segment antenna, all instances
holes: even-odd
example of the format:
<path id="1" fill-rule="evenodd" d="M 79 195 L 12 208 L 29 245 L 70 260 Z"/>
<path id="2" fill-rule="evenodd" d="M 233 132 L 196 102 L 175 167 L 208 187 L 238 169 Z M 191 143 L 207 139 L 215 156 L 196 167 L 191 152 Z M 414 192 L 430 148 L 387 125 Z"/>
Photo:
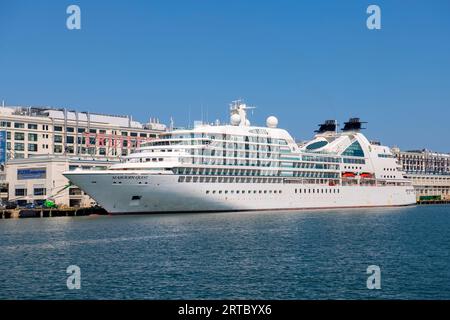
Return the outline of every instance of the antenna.
<path id="1" fill-rule="evenodd" d="M 191 107 L 189 104 L 188 109 L 188 128 L 190 128 L 191 124 Z"/>
<path id="2" fill-rule="evenodd" d="M 203 125 L 203 105 L 201 102 L 201 121 Z"/>

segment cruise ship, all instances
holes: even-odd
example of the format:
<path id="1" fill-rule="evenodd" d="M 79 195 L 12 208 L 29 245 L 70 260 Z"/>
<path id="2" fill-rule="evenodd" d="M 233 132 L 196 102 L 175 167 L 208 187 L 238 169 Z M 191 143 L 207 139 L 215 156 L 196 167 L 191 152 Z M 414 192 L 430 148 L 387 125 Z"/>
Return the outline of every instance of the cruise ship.
<path id="1" fill-rule="evenodd" d="M 416 201 L 414 189 L 410 181 L 405 178 L 402 168 L 389 148 L 368 140 L 361 132 L 363 122 L 356 118 L 350 119 L 340 131 L 336 120 L 327 120 L 320 126 L 312 140 L 299 145 L 287 131 L 278 127 L 278 118 L 269 116 L 264 127 L 251 125 L 246 112 L 251 108 L 241 101 L 236 101 L 230 105 L 230 123 L 222 125 L 218 123 L 197 125 L 192 129 L 173 129 L 161 134 L 159 138 L 142 145 L 133 153 L 122 158 L 120 163 L 114 164 L 106 170 L 79 170 L 64 172 L 65 176 L 74 184 L 80 187 L 110 213 L 141 213 L 196 212 L 341 208 L 414 205 Z"/>

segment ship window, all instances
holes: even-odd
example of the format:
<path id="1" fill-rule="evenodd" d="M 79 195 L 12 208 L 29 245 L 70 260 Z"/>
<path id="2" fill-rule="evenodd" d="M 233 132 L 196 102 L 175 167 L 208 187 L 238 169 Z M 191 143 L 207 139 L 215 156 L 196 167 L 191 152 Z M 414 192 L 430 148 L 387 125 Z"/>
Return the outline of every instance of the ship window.
<path id="1" fill-rule="evenodd" d="M 130 200 L 140 200 L 141 198 L 141 196 L 132 196 L 132 199 Z"/>
<path id="2" fill-rule="evenodd" d="M 328 142 L 326 141 L 320 141 L 312 143 L 307 146 L 306 147 L 307 150 L 313 150 L 321 148 L 328 144 Z"/>
<path id="3" fill-rule="evenodd" d="M 354 141 L 342 154 L 342 155 L 349 156 L 360 157 L 364 157 L 364 153 L 360 144 L 358 141 Z"/>

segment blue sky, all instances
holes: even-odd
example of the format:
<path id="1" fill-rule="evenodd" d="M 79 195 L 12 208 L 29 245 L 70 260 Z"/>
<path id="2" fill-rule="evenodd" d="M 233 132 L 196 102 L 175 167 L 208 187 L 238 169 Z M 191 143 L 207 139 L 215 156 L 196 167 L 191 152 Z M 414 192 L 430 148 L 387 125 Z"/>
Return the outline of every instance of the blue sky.
<path id="1" fill-rule="evenodd" d="M 0 0 L 0 98 L 13 105 L 47 105 L 103 113 L 133 114 L 134 118 L 143 121 L 154 115 L 166 123 L 172 115 L 177 126 L 184 126 L 190 120 L 202 118 L 227 120 L 228 103 L 239 97 L 258 107 L 251 119 L 253 123 L 263 124 L 268 115 L 277 115 L 283 128 L 287 129 L 298 139 L 309 139 L 320 121 L 336 118 L 342 123 L 350 117 L 358 116 L 368 122 L 367 135 L 388 145 L 397 145 L 404 149 L 425 148 L 450 153 L 450 1 L 377 1 L 298 1 L 203 0 L 165 1 L 10 1 Z M 380 5 L 382 15 L 382 30 L 367 30 L 366 25 L 366 8 L 371 4 Z M 71 4 L 80 5 L 82 29 L 69 31 L 66 27 L 66 7 Z"/>

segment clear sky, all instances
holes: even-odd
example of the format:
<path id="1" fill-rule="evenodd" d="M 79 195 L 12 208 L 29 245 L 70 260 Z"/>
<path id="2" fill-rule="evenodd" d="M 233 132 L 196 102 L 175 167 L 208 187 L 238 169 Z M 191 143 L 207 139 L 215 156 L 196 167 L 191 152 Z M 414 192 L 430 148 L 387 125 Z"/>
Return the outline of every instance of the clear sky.
<path id="1" fill-rule="evenodd" d="M 228 103 L 239 97 L 257 108 L 251 119 L 253 123 L 264 124 L 268 115 L 277 115 L 281 127 L 288 129 L 296 139 L 309 139 L 320 121 L 336 118 L 341 124 L 350 117 L 358 116 L 368 122 L 366 133 L 370 139 L 376 139 L 388 145 L 399 145 L 402 149 L 425 148 L 450 153 L 450 1 L 404 1 L 400 0 L 380 1 L 323 1 L 186 0 L 180 1 L 44 1 L 0 0 L 0 98 L 10 105 L 46 105 L 95 112 L 133 115 L 136 120 L 145 121 L 153 115 L 167 123 L 172 115 L 176 126 L 185 126 L 189 119 L 203 119 L 211 121 L 228 119 Z M 66 25 L 66 9 L 71 3 L 81 7 L 81 30 L 67 30 Z M 381 30 L 370 30 L 366 28 L 367 6 L 375 3 L 381 7 Z"/>

